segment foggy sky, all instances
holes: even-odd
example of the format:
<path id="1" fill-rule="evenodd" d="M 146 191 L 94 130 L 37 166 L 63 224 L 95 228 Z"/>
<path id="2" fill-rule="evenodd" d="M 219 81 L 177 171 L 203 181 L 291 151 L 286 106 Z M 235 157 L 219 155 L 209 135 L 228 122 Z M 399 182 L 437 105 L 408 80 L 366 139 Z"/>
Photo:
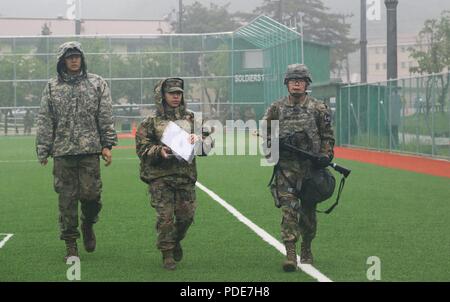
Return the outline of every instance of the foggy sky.
<path id="1" fill-rule="evenodd" d="M 82 17 L 88 19 L 142 19 L 146 20 L 157 19 L 162 19 L 172 11 L 178 11 L 179 0 L 82 0 Z M 399 33 L 417 34 L 426 19 L 438 17 L 442 10 L 450 10 L 450 0 L 399 0 L 398 11 L 398 29 Z M 0 17 L 22 17 L 27 18 L 34 17 L 55 18 L 59 15 L 65 16 L 67 7 L 66 0 L 0 0 Z M 352 24 L 352 36 L 359 38 L 360 23 L 359 19 L 360 11 L 360 0 L 322 0 L 330 8 L 332 12 L 348 14 L 353 14 L 353 17 L 349 18 L 347 22 Z M 228 3 L 231 12 L 240 11 L 251 12 L 264 1 L 262 0 L 183 0 L 184 5 L 189 5 L 197 1 L 208 6 L 212 2 L 221 5 Z M 386 33 L 384 0 L 381 0 L 382 21 L 371 21 L 367 23 L 368 37 L 379 38 L 385 37 Z"/>

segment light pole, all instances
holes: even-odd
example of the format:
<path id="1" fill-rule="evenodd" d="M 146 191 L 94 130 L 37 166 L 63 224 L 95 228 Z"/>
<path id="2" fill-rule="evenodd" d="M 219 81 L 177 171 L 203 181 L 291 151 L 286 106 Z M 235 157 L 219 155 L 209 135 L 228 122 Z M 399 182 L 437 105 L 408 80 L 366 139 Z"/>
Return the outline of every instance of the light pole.
<path id="1" fill-rule="evenodd" d="M 360 61 L 361 67 L 360 71 L 361 73 L 361 82 L 366 84 L 367 80 L 367 29 L 366 31 L 367 17 L 366 0 L 361 0 L 361 28 L 360 47 L 361 63 Z"/>
<path id="2" fill-rule="evenodd" d="M 385 5 L 387 9 L 387 80 L 393 79 L 397 79 L 397 10 L 398 0 L 385 0 Z"/>
<path id="3" fill-rule="evenodd" d="M 279 23 L 282 23 L 283 25 L 283 4 L 282 0 L 278 0 L 278 19 Z"/>
<path id="4" fill-rule="evenodd" d="M 302 12 L 299 13 L 300 17 L 300 25 L 301 43 L 301 63 L 304 64 L 304 38 L 303 23 L 303 19 L 304 13 Z"/>
<path id="5" fill-rule="evenodd" d="M 76 6 L 75 26 L 75 33 L 76 35 L 80 35 L 81 33 L 81 22 L 82 24 L 81 17 L 81 0 L 76 0 L 75 4 Z"/>
<path id="6" fill-rule="evenodd" d="M 178 27 L 179 33 L 182 33 L 182 21 L 183 7 L 182 0 L 179 0 L 179 29 Z"/>

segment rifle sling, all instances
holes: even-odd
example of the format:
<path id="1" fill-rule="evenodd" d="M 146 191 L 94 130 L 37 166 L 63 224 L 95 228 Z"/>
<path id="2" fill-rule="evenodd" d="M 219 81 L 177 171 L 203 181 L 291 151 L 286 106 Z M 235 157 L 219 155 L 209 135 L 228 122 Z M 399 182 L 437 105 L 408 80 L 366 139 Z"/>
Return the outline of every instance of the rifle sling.
<path id="1" fill-rule="evenodd" d="M 316 212 L 321 213 L 330 214 L 337 205 L 338 205 L 341 193 L 342 193 L 345 183 L 345 177 L 342 177 L 339 185 L 338 194 L 335 203 L 331 205 L 326 211 L 316 210 Z M 272 175 L 268 185 L 269 186 L 271 185 L 276 176 L 276 172 L 279 170 L 282 175 L 295 190 L 295 186 L 292 186 L 292 184 L 288 178 L 286 177 L 281 168 L 280 168 L 278 162 L 274 167 Z M 294 195 L 296 195 L 298 199 L 299 198 L 297 194 Z"/>
<path id="2" fill-rule="evenodd" d="M 330 214 L 333 210 L 338 204 L 340 197 L 342 191 L 345 184 L 345 177 L 342 177 L 340 183 L 338 191 L 338 194 L 335 203 L 328 209 L 324 211 L 316 210 L 317 212 L 321 213 Z"/>

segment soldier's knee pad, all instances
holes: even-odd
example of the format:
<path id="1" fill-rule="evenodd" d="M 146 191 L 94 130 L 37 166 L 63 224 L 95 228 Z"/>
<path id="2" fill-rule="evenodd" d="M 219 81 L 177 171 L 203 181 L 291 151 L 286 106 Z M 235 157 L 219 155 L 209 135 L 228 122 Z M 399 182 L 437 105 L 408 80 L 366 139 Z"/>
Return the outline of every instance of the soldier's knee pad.
<path id="1" fill-rule="evenodd" d="M 79 197 L 80 201 L 87 206 L 94 206 L 94 205 L 102 207 L 101 206 L 101 201 L 100 203 L 101 197 L 101 193 L 97 192 L 83 192 L 85 193 L 80 192 Z"/>
<path id="2" fill-rule="evenodd" d="M 177 226 L 180 227 L 184 227 L 188 226 L 192 224 L 194 220 L 193 217 L 177 217 Z"/>
<path id="3" fill-rule="evenodd" d="M 93 183 L 88 185 L 84 185 L 80 186 L 79 191 L 79 199 L 85 201 L 92 201 L 96 202 L 100 200 L 101 195 L 101 191 L 102 185 L 100 181 L 97 181 Z"/>
<path id="4" fill-rule="evenodd" d="M 196 203 L 193 201 L 182 201 L 177 203 L 175 210 L 175 212 L 177 219 L 184 220 L 189 220 L 194 218 L 196 207 Z"/>

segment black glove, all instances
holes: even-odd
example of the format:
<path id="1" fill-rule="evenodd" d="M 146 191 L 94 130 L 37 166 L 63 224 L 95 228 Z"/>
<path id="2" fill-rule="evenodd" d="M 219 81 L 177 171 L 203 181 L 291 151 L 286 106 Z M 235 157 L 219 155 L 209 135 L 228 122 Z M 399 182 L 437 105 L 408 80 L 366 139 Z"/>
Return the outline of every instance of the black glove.
<path id="1" fill-rule="evenodd" d="M 316 166 L 321 167 L 319 168 L 324 168 L 328 166 L 330 164 L 331 160 L 329 156 L 323 154 L 319 154 L 316 161 L 315 162 Z"/>

